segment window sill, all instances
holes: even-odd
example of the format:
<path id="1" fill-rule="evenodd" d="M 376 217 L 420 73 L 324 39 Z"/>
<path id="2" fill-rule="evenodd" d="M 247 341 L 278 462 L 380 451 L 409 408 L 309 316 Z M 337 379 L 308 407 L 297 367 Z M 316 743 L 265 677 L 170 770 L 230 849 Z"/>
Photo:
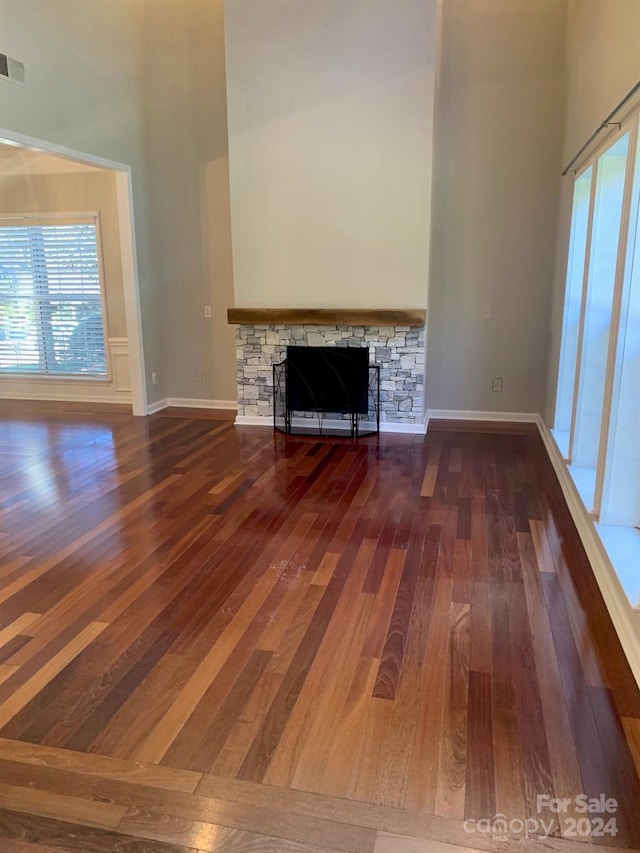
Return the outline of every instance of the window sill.
<path id="1" fill-rule="evenodd" d="M 569 465 L 568 470 L 571 477 L 583 503 L 588 513 L 593 514 L 595 491 L 596 473 L 596 469 L 579 466 Z"/>
<path id="2" fill-rule="evenodd" d="M 640 531 L 636 528 L 599 523 L 593 512 L 593 504 L 595 488 L 596 470 L 591 468 L 572 466 L 568 466 L 568 470 L 585 508 L 591 517 L 603 547 L 629 603 L 634 610 L 640 613 Z"/>
<path id="3" fill-rule="evenodd" d="M 570 432 L 567 430 L 552 429 L 551 432 L 562 455 L 566 462 L 568 460 L 569 450 Z"/>
<path id="4" fill-rule="evenodd" d="M 67 382 L 93 384 L 109 384 L 112 380 L 107 376 L 97 376 L 70 374 L 68 375 L 54 374 L 50 375 L 23 373 L 0 373 L 0 382 L 23 382 L 27 381 L 42 382 Z"/>
<path id="5" fill-rule="evenodd" d="M 592 504 L 585 501 L 585 492 L 591 492 L 591 484 L 595 479 L 595 470 L 567 465 L 563 457 L 563 449 L 556 439 L 556 431 L 549 431 L 542 421 L 541 433 L 558 477 L 570 511 L 586 550 L 616 629 L 621 637 L 626 652 L 634 662 L 632 667 L 640 685 L 640 529 L 600 523 L 587 508 Z M 629 626 L 633 629 L 634 640 L 629 640 Z M 626 614 L 631 617 L 630 623 Z"/>
<path id="6" fill-rule="evenodd" d="M 597 523 L 595 526 L 603 546 L 632 608 L 640 613 L 640 529 L 602 524 Z"/>

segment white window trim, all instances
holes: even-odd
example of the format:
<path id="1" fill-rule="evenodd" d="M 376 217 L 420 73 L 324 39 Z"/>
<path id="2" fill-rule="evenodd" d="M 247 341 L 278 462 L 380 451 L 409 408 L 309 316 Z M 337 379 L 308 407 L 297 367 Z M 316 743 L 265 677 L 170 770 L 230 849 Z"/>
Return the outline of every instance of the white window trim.
<path id="1" fill-rule="evenodd" d="M 640 685 L 640 602 L 638 595 L 640 580 L 631 583 L 628 566 L 640 566 L 640 525 L 618 526 L 600 522 L 606 481 L 611 432 L 613 425 L 615 395 L 616 357 L 621 326 L 621 314 L 629 232 L 632 222 L 631 209 L 635 181 L 640 179 L 637 173 L 638 137 L 640 133 L 640 110 L 637 102 L 625 115 L 618 128 L 607 133 L 605 138 L 580 163 L 574 174 L 574 182 L 592 167 L 588 229 L 585 253 L 580 324 L 570 432 L 556 434 L 541 423 L 540 429 L 559 477 L 576 523 L 576 510 L 589 524 L 596 538 L 601 555 L 607 555 L 604 562 L 610 567 L 608 575 L 595 572 L 612 616 L 616 613 L 615 623 L 627 652 L 632 648 L 634 673 Z M 612 305 L 612 314 L 609 339 L 593 508 L 589 509 L 580 491 L 580 482 L 573 476 L 571 468 L 581 366 L 595 198 L 599 158 L 625 134 L 629 132 L 629 151 L 624 186 Z M 567 285 L 568 258 L 564 260 L 565 289 Z M 563 482 L 564 478 L 571 483 L 571 493 L 567 491 Z M 628 647 L 626 642 L 633 634 L 635 638 Z M 555 371 L 558 378 L 560 363 L 559 358 Z M 600 563 L 599 559 L 594 562 L 594 572 Z M 564 335 L 564 306 L 562 332 Z M 562 476 L 559 462 L 562 458 Z"/>

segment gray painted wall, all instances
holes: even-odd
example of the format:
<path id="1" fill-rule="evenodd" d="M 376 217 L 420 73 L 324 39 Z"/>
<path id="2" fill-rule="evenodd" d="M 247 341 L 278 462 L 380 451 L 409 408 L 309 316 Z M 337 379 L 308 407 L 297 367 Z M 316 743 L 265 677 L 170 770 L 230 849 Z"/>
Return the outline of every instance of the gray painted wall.
<path id="1" fill-rule="evenodd" d="M 149 218 L 151 229 L 156 283 L 160 296 L 160 320 L 166 360 L 156 369 L 148 359 L 148 370 L 164 370 L 166 394 L 173 397 L 235 401 L 235 329 L 226 323 L 226 309 L 233 304 L 233 284 L 229 203 L 223 0 L 189 0 L 188 4 L 167 0 L 144 0 L 143 69 L 144 118 L 147 162 L 151 177 Z M 212 319 L 204 318 L 204 305 L 212 306 Z M 194 370 L 201 370 L 202 381 L 195 380 Z"/>
<path id="2" fill-rule="evenodd" d="M 0 81 L 0 127 L 132 166 L 147 383 L 150 403 L 166 396 L 232 400 L 235 396 L 235 330 L 226 324 L 226 309 L 233 301 L 230 235 L 222 0 L 191 0 L 184 4 L 169 0 L 55 0 L 0 0 L 1 49 L 26 63 L 27 88 Z M 213 306 L 212 320 L 204 320 L 204 305 Z M 203 381 L 194 381 L 194 368 L 201 368 Z M 157 372 L 158 385 L 151 385 L 151 372 Z"/>
<path id="3" fill-rule="evenodd" d="M 148 177 L 146 166 L 141 103 L 140 62 L 141 0 L 112 0 L 108 3 L 73 0 L 0 0 L 0 19 L 2 23 L 2 50 L 26 63 L 27 87 L 0 81 L 0 127 L 92 155 L 106 158 L 132 166 L 145 355 L 149 363 L 160 363 L 164 357 L 158 322 L 159 310 L 149 238 L 146 189 Z M 149 387 L 150 401 L 164 395 L 162 387 Z"/>
<path id="4" fill-rule="evenodd" d="M 543 402 L 549 333 L 549 310 L 554 261 L 556 212 L 562 135 L 566 3 L 559 0 L 492 0 L 488 3 L 471 0 L 446 0 L 443 9 L 440 79 L 436 105 L 432 251 L 427 342 L 427 407 L 433 409 L 539 412 Z M 503 393 L 491 392 L 492 377 L 503 377 Z M 486 305 L 491 305 L 492 320 L 483 319 Z"/>

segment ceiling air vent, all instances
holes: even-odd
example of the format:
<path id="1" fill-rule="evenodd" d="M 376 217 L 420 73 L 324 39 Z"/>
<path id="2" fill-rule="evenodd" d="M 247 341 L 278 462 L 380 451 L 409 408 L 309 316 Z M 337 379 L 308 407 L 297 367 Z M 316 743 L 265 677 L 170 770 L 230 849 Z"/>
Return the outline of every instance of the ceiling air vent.
<path id="1" fill-rule="evenodd" d="M 26 81 L 25 74 L 25 67 L 23 63 L 18 60 L 0 52 L 0 76 L 17 83 L 24 85 Z"/>

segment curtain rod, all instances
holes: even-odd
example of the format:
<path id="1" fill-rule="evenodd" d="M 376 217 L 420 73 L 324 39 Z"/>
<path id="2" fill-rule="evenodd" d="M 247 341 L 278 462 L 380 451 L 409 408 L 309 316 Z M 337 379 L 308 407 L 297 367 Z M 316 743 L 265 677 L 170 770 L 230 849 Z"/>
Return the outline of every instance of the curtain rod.
<path id="1" fill-rule="evenodd" d="M 640 89 L 640 82 L 639 80 L 603 121 L 572 159 L 562 172 L 562 176 L 566 176 L 572 167 L 601 131 L 608 127 L 612 123 L 611 120 L 628 102 Z"/>

